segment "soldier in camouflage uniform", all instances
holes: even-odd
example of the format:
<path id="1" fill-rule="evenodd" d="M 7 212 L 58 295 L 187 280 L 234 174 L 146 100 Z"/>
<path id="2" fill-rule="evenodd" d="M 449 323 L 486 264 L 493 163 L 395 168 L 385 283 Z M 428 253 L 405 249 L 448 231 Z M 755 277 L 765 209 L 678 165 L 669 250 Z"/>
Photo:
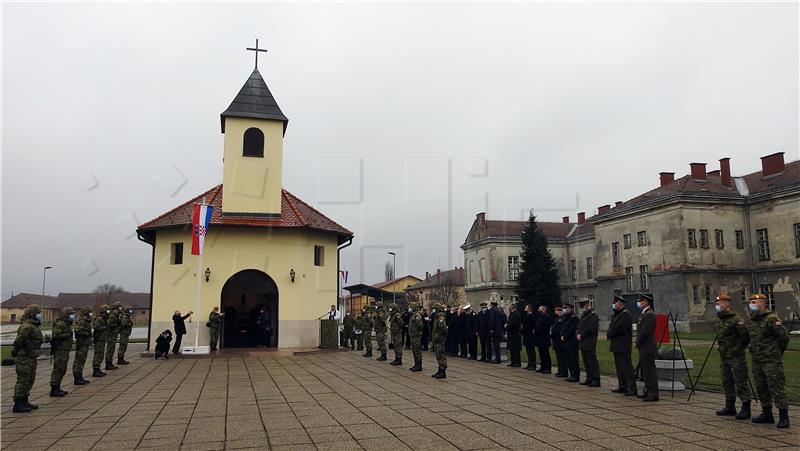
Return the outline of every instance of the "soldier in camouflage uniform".
<path id="1" fill-rule="evenodd" d="M 746 348 L 750 342 L 749 333 L 741 317 L 732 310 L 731 298 L 726 294 L 722 294 L 716 298 L 716 305 L 717 315 L 720 321 L 718 331 L 718 348 L 720 355 L 720 373 L 725 394 L 725 407 L 715 413 L 719 416 L 735 416 L 739 420 L 749 419 L 751 415 L 750 409 L 751 397 L 748 389 L 746 353 Z M 737 393 L 742 403 L 741 408 L 738 415 L 735 406 Z"/>
<path id="2" fill-rule="evenodd" d="M 434 304 L 431 314 L 434 315 L 432 330 L 432 343 L 438 364 L 438 371 L 432 375 L 433 378 L 440 379 L 446 378 L 447 359 L 446 356 L 445 344 L 448 333 L 448 328 L 446 318 L 446 310 L 439 304 Z"/>
<path id="3" fill-rule="evenodd" d="M 373 322 L 378 348 L 380 355 L 376 360 L 379 361 L 386 361 L 387 359 L 386 330 L 387 332 L 386 317 L 381 303 L 377 303 L 375 306 L 375 310 Z"/>
<path id="4" fill-rule="evenodd" d="M 413 372 L 418 372 L 422 371 L 422 360 L 421 343 L 423 323 L 420 304 L 414 301 L 410 306 L 412 310 L 412 314 L 409 321 L 409 335 L 411 343 L 411 348 L 414 359 L 414 366 L 409 369 Z"/>
<path id="5" fill-rule="evenodd" d="M 389 305 L 389 311 L 390 317 L 389 319 L 392 342 L 395 355 L 395 360 L 389 364 L 395 366 L 402 366 L 403 345 L 404 347 L 403 341 L 404 323 L 402 318 L 402 314 L 399 310 L 397 304 L 393 303 Z"/>
<path id="6" fill-rule="evenodd" d="M 74 385 L 84 385 L 90 383 L 83 378 L 83 371 L 89 348 L 92 342 L 91 314 L 92 310 L 91 306 L 86 306 L 81 309 L 79 317 L 73 327 L 75 338 L 75 355 L 73 365 L 73 369 Z"/>
<path id="7" fill-rule="evenodd" d="M 105 354 L 105 370 L 114 370 L 119 368 L 113 364 L 113 358 L 115 351 L 115 347 L 119 336 L 121 323 L 120 312 L 122 305 L 118 302 L 114 302 L 112 305 L 111 312 L 107 319 L 107 336 Z"/>
<path id="8" fill-rule="evenodd" d="M 350 347 L 353 351 L 355 348 L 354 327 L 355 323 L 352 315 L 348 312 L 346 312 L 343 321 L 343 325 L 345 338 L 345 342 L 344 347 Z"/>
<path id="9" fill-rule="evenodd" d="M 51 386 L 50 397 L 62 397 L 68 394 L 68 392 L 61 390 L 60 386 L 67 369 L 69 356 L 72 346 L 72 325 L 75 318 L 74 309 L 71 307 L 65 307 L 53 326 L 50 344 L 53 358 L 53 367 L 51 373 L 51 379 L 50 384 Z"/>
<path id="10" fill-rule="evenodd" d="M 100 312 L 94 319 L 92 324 L 93 332 L 94 353 L 92 365 L 93 370 L 92 377 L 102 377 L 107 374 L 100 370 L 100 366 L 104 359 L 104 355 L 108 336 L 108 328 L 107 319 L 111 312 L 110 307 L 106 304 L 100 305 Z"/>
<path id="11" fill-rule="evenodd" d="M 219 338 L 219 333 L 221 325 L 222 316 L 219 312 L 219 307 L 215 306 L 212 311 L 209 315 L 208 324 L 210 335 L 210 351 L 216 351 L 218 346 Z"/>
<path id="12" fill-rule="evenodd" d="M 762 414 L 752 419 L 752 423 L 774 423 L 772 408 L 773 401 L 777 405 L 779 412 L 778 428 L 789 428 L 788 403 L 784 387 L 785 379 L 782 361 L 783 352 L 788 348 L 789 338 L 787 330 L 775 313 L 768 308 L 766 295 L 756 294 L 750 297 L 751 324 L 750 328 L 752 369 L 755 385 L 762 407 Z"/>
<path id="13" fill-rule="evenodd" d="M 13 412 L 28 412 L 39 407 L 29 403 L 28 398 L 36 376 L 37 359 L 40 354 L 40 349 L 43 341 L 43 337 L 40 328 L 42 317 L 40 305 L 33 304 L 26 308 L 21 319 L 21 323 L 17 331 L 17 336 L 14 342 L 11 355 L 16 358 L 16 370 L 17 378 L 14 390 L 14 401 Z"/>
<path id="14" fill-rule="evenodd" d="M 362 328 L 364 344 L 366 351 L 362 356 L 365 357 L 372 357 L 372 338 L 371 340 L 373 325 L 373 321 L 370 310 L 370 306 L 365 306 L 362 312 Z"/>
<path id="15" fill-rule="evenodd" d="M 126 365 L 130 363 L 125 360 L 125 354 L 128 346 L 129 338 L 132 332 L 132 328 L 133 324 L 131 316 L 134 312 L 133 308 L 129 306 L 125 306 L 122 310 L 120 316 L 119 341 L 117 365 Z"/>

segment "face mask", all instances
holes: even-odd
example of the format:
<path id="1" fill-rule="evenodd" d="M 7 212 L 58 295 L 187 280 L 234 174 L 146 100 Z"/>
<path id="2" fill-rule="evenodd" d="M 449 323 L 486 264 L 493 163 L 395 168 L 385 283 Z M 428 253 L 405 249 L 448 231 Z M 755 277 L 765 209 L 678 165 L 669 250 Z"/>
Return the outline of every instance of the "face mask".
<path id="1" fill-rule="evenodd" d="M 42 319 L 42 313 L 36 313 L 34 316 L 36 320 L 41 321 Z"/>
<path id="2" fill-rule="evenodd" d="M 753 303 L 752 303 L 750 304 L 749 305 L 749 310 L 752 312 L 756 312 L 758 311 L 758 307 L 757 304 Z"/>
<path id="3" fill-rule="evenodd" d="M 106 313 L 109 314 L 111 313 L 111 310 L 106 310 Z"/>
<path id="4" fill-rule="evenodd" d="M 431 313 L 432 311 L 432 313 L 436 313 L 436 309 L 432 309 Z"/>
<path id="5" fill-rule="evenodd" d="M 129 315 L 130 314 L 133 314 L 133 310 L 128 310 Z"/>
<path id="6" fill-rule="evenodd" d="M 94 316 L 94 313 L 93 312 L 89 312 L 88 316 L 90 317 L 90 318 Z"/>
<path id="7" fill-rule="evenodd" d="M 716 306 L 715 304 L 715 309 L 717 313 L 723 312 L 722 311 L 722 306 L 718 304 Z"/>
<path id="8" fill-rule="evenodd" d="M 75 315 L 74 314 L 70 314 L 69 317 L 70 320 L 74 320 L 75 319 Z"/>
<path id="9" fill-rule="evenodd" d="M 562 310 L 562 314 L 566 316 L 567 315 L 572 311 L 569 308 Z"/>
<path id="10" fill-rule="evenodd" d="M 408 312 L 412 312 L 412 308 L 408 308 L 407 310 Z"/>
<path id="11" fill-rule="evenodd" d="M 391 313 L 393 310 L 394 309 L 390 308 L 387 310 Z"/>
<path id="12" fill-rule="evenodd" d="M 641 302 L 639 301 L 638 300 L 636 304 L 637 308 L 641 309 L 643 308 Z"/>
<path id="13" fill-rule="evenodd" d="M 486 307 L 482 307 L 481 310 L 484 312 L 488 310 Z"/>

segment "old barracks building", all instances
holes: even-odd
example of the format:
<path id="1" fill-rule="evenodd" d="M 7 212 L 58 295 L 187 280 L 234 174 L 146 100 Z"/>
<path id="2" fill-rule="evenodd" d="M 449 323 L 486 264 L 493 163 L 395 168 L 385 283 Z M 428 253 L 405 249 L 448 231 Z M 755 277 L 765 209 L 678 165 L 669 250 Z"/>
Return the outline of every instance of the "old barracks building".
<path id="1" fill-rule="evenodd" d="M 653 293 L 658 311 L 671 311 L 683 325 L 690 323 L 698 327 L 715 318 L 713 301 L 718 292 L 727 291 L 735 300 L 746 301 L 753 291 L 767 294 L 779 314 L 788 319 L 800 304 L 800 161 L 785 163 L 783 151 L 761 158 L 762 170 L 739 177 L 731 176 L 729 158 L 721 158 L 719 168 L 708 172 L 705 163 L 691 163 L 689 174 L 677 179 L 672 172 L 660 172 L 660 186 L 624 202 L 599 207 L 596 215 L 587 219 L 584 212 L 578 214 L 577 223 L 571 223 L 566 216 L 561 223 L 539 222 L 540 228 L 547 238 L 550 250 L 559 266 L 563 302 L 581 299 L 598 300 L 597 311 L 606 317 L 613 294 L 624 295 L 633 303 L 638 292 Z M 491 221 L 479 212 L 462 246 L 466 264 L 466 294 L 468 303 L 491 299 L 506 303 L 517 300 L 514 291 L 519 270 L 520 234 L 527 223 L 523 221 Z"/>

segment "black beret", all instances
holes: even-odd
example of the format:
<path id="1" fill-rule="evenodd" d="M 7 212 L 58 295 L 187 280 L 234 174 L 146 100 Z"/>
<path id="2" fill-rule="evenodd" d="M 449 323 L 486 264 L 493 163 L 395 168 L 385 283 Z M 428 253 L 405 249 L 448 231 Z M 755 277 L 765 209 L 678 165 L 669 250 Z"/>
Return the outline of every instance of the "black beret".
<path id="1" fill-rule="evenodd" d="M 492 305 L 496 305 L 494 306 L 498 305 L 498 302 L 496 301 L 491 301 L 490 304 Z"/>
<path id="2" fill-rule="evenodd" d="M 613 298 L 613 302 L 621 302 L 626 303 L 626 300 L 622 296 L 616 295 Z"/>
<path id="3" fill-rule="evenodd" d="M 481 308 L 482 307 L 487 306 L 487 303 L 485 302 L 481 302 L 483 303 L 480 303 Z"/>
<path id="4" fill-rule="evenodd" d="M 571 304 L 566 303 L 562 305 L 564 306 L 562 307 L 567 308 L 573 308 L 573 305 Z"/>

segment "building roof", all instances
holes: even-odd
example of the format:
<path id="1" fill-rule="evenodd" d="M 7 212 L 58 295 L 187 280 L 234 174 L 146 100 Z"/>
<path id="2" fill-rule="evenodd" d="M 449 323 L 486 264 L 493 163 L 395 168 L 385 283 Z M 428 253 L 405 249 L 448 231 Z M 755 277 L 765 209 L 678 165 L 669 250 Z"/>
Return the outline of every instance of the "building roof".
<path id="1" fill-rule="evenodd" d="M 487 238 L 500 238 L 521 239 L 522 231 L 528 226 L 528 221 L 485 220 L 476 217 L 464 243 L 467 244 Z M 553 240 L 565 239 L 569 237 L 570 233 L 576 225 L 575 223 L 553 222 L 537 222 L 538 228 L 548 239 Z"/>
<path id="2" fill-rule="evenodd" d="M 0 305 L 3 308 L 24 308 L 32 304 L 37 304 L 44 308 L 52 308 L 56 303 L 56 297 L 36 294 L 24 293 L 19 293 L 4 301 Z"/>
<path id="3" fill-rule="evenodd" d="M 57 298 L 56 303 L 58 308 L 71 307 L 78 308 L 86 306 L 94 306 L 97 302 L 99 293 L 60 293 Z M 148 309 L 150 306 L 150 293 L 117 293 L 109 296 L 110 300 L 108 303 L 119 302 L 124 306 L 129 306 L 135 309 Z"/>
<path id="4" fill-rule="evenodd" d="M 283 122 L 284 134 L 288 123 L 288 118 L 283 114 L 281 110 L 262 77 L 256 67 L 230 105 L 221 115 L 221 129 L 223 134 L 225 131 L 225 118 L 229 117 L 252 118 L 274 120 Z"/>
<path id="5" fill-rule="evenodd" d="M 220 184 L 152 220 L 140 225 L 138 231 L 148 231 L 164 228 L 186 226 L 190 226 L 192 221 L 193 205 L 205 198 L 207 203 L 214 206 L 210 226 L 233 226 L 263 228 L 302 228 L 334 233 L 341 238 L 348 238 L 353 236 L 352 232 L 340 225 L 287 191 L 282 189 L 281 212 L 280 216 L 242 215 L 244 214 L 228 215 L 222 212 L 223 185 Z"/>
<path id="6" fill-rule="evenodd" d="M 382 289 L 388 287 L 392 286 L 392 285 L 405 279 L 410 278 L 416 280 L 418 283 L 421 279 L 415 276 L 411 275 L 407 275 L 389 280 L 376 283 L 371 285 L 373 287 Z"/>
<path id="7" fill-rule="evenodd" d="M 427 278 L 407 288 L 409 290 L 421 289 L 439 286 L 442 283 L 447 286 L 465 286 L 465 272 L 463 266 L 452 270 L 442 271 L 432 274 Z"/>

